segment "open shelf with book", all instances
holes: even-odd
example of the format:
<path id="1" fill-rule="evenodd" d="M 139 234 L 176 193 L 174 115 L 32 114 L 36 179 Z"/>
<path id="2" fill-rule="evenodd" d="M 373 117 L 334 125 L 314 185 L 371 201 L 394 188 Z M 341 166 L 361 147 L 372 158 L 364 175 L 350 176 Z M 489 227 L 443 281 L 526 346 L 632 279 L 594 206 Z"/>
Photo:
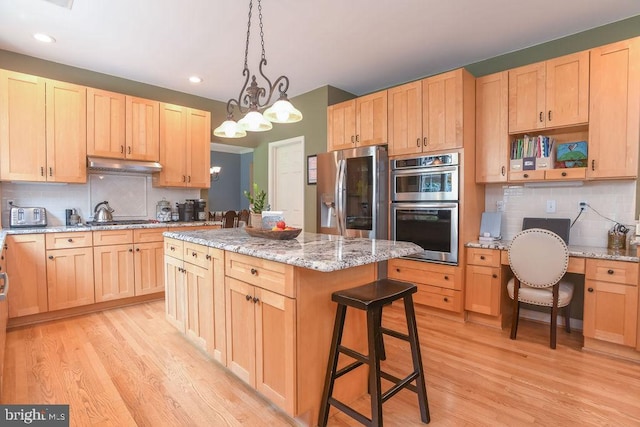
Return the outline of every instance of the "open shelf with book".
<path id="1" fill-rule="evenodd" d="M 577 149 L 583 151 L 586 157 L 588 142 L 588 125 L 554 129 L 547 129 L 536 132 L 529 132 L 525 134 L 512 134 L 510 146 L 510 167 L 508 180 L 512 182 L 525 181 L 539 181 L 586 180 L 586 167 L 582 166 L 587 164 L 587 158 L 572 162 L 558 159 L 558 147 L 561 147 L 561 153 Z M 570 157 L 575 157 L 572 152 Z"/>

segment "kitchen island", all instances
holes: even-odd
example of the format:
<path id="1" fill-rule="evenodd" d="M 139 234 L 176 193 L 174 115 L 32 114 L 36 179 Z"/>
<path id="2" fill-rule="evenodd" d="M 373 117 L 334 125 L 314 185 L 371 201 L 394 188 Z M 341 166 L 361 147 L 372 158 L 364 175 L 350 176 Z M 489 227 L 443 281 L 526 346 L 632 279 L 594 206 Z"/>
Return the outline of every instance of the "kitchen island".
<path id="1" fill-rule="evenodd" d="M 404 256 L 420 251 L 420 247 L 412 243 L 303 233 L 293 240 L 274 240 L 252 237 L 241 229 L 165 232 L 165 284 L 166 318 L 191 341 L 261 394 L 303 425 L 316 425 L 336 308 L 330 297 L 334 291 L 368 283 L 378 278 L 377 264 L 388 259 Z M 366 393 L 366 369 L 358 369 L 344 376 L 336 385 L 335 395 L 347 403 Z M 366 353 L 365 319 L 362 312 L 348 311 L 343 344 Z"/>

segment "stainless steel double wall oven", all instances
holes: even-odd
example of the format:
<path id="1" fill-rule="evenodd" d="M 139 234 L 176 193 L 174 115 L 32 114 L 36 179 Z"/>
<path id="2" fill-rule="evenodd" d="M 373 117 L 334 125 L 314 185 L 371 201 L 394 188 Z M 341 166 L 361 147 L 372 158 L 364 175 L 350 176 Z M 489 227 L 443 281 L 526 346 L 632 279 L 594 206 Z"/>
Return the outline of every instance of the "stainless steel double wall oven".
<path id="1" fill-rule="evenodd" d="M 458 263 L 459 180 L 459 153 L 450 153 L 391 160 L 391 199 L 390 211 L 391 219 L 391 240 L 414 242 L 423 248 L 423 252 L 408 257 L 423 260 L 454 264 Z"/>

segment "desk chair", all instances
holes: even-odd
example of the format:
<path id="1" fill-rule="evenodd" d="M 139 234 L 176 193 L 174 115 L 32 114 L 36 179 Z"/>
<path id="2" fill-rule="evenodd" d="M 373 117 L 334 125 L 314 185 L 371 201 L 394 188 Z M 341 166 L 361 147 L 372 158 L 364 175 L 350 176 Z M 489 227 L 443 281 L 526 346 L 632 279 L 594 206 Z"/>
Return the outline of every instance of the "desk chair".
<path id="1" fill-rule="evenodd" d="M 570 315 L 569 308 L 573 294 L 573 283 L 561 281 L 567 270 L 569 257 L 567 245 L 561 237 L 552 231 L 538 228 L 531 228 L 518 233 L 513 239 L 508 250 L 509 264 L 515 276 L 508 282 L 507 289 L 509 295 L 514 301 L 512 324 L 510 338 L 515 340 L 517 332 L 520 302 L 541 306 L 551 307 L 550 345 L 551 349 L 556 349 L 556 333 L 558 308 L 564 308 L 566 330 L 570 333 Z"/>

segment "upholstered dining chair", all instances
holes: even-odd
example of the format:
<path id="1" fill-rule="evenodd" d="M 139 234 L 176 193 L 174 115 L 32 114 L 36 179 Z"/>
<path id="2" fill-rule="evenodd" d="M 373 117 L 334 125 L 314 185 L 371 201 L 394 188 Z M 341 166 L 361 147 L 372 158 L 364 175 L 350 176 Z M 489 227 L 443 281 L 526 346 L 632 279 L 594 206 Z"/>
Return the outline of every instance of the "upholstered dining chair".
<path id="1" fill-rule="evenodd" d="M 512 324 L 510 338 L 515 340 L 518 326 L 520 303 L 551 307 L 550 338 L 550 345 L 551 349 L 556 349 L 556 334 L 558 309 L 563 308 L 565 316 L 565 323 L 566 331 L 570 333 L 570 305 L 573 295 L 574 288 L 572 283 L 561 280 L 567 271 L 569 256 L 567 245 L 561 237 L 552 231 L 538 228 L 531 228 L 518 233 L 513 239 L 508 250 L 509 264 L 515 276 L 508 282 L 507 289 L 509 297 L 514 300 Z"/>

